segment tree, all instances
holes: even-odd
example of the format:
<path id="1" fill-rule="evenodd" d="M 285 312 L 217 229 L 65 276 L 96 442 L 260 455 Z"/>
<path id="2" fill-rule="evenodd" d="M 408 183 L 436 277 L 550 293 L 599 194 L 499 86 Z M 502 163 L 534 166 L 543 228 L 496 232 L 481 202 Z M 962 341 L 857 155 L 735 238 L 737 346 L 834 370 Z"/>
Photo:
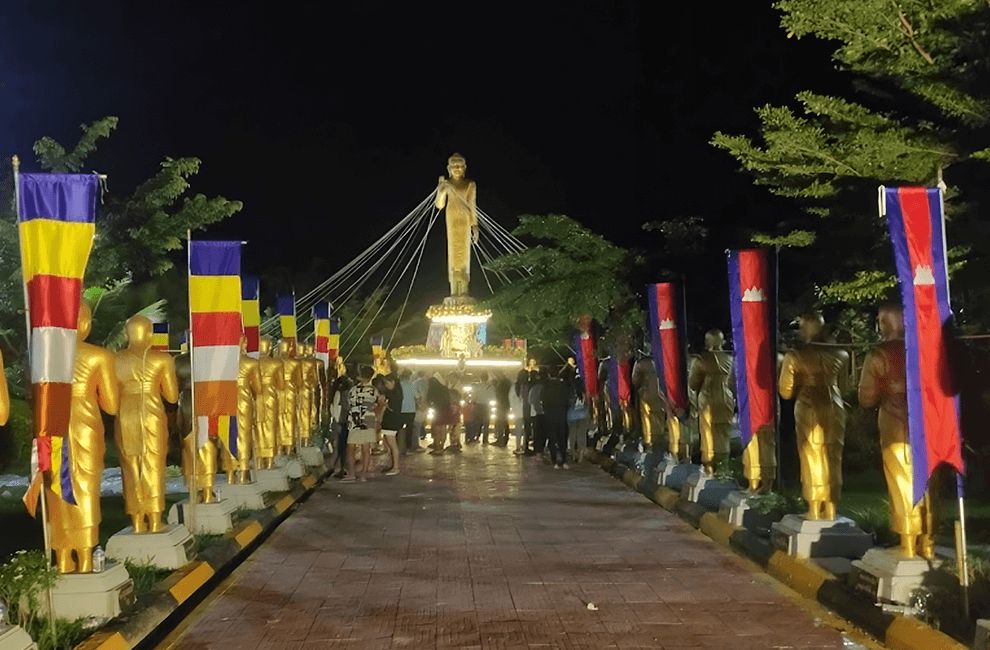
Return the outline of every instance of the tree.
<path id="1" fill-rule="evenodd" d="M 817 285 L 817 300 L 859 305 L 890 294 L 894 286 L 888 236 L 883 222 L 876 217 L 876 186 L 906 184 L 933 186 L 947 181 L 946 211 L 950 220 L 949 240 L 954 272 L 968 263 L 979 278 L 990 277 L 990 249 L 982 245 L 990 228 L 976 217 L 976 203 L 987 196 L 975 167 L 990 157 L 990 5 L 968 0 L 781 0 L 774 6 L 783 12 L 782 25 L 790 36 L 814 35 L 840 44 L 833 56 L 840 68 L 852 74 L 859 101 L 805 91 L 796 96 L 803 116 L 788 107 L 765 106 L 756 110 L 761 122 L 762 147 L 745 136 L 716 133 L 711 143 L 731 153 L 761 186 L 790 199 L 805 213 L 777 223 L 773 234 L 785 236 L 793 230 L 806 231 L 798 240 L 806 273 L 801 276 Z"/>
<path id="2" fill-rule="evenodd" d="M 643 314 L 627 279 L 638 259 L 564 215 L 544 216 L 523 215 L 513 235 L 535 240 L 534 245 L 526 250 L 497 257 L 486 268 L 499 273 L 519 272 L 522 277 L 499 288 L 489 300 L 495 326 L 527 339 L 533 344 L 553 348 L 569 345 L 567 338 L 579 316 L 586 314 L 610 326 L 610 332 L 633 332 L 642 327 Z"/>

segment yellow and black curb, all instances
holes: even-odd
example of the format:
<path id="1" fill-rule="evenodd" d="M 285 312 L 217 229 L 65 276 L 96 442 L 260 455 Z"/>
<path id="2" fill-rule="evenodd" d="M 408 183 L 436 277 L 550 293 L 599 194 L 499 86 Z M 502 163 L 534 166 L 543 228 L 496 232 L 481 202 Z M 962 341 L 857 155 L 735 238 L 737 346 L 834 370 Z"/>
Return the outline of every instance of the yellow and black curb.
<path id="1" fill-rule="evenodd" d="M 669 488 L 649 485 L 638 472 L 597 451 L 590 450 L 587 458 L 618 479 L 665 509 L 676 514 L 719 544 L 749 558 L 765 569 L 767 573 L 804 597 L 814 600 L 882 642 L 892 650 L 967 650 L 965 645 L 913 618 L 883 612 L 869 599 L 813 562 L 796 558 L 774 548 L 769 541 L 756 535 L 747 529 L 733 525 L 699 504 L 682 499 L 679 493 Z"/>
<path id="2" fill-rule="evenodd" d="M 161 629 L 166 630 L 185 617 L 206 594 L 248 556 L 253 549 L 287 518 L 291 507 L 309 496 L 327 475 L 326 468 L 316 467 L 317 474 L 305 473 L 302 478 L 291 480 L 289 492 L 224 535 L 220 542 L 211 545 L 198 554 L 197 559 L 177 570 L 156 585 L 150 593 L 142 595 L 133 609 L 112 620 L 77 646 L 74 650 L 128 650 L 147 640 Z"/>

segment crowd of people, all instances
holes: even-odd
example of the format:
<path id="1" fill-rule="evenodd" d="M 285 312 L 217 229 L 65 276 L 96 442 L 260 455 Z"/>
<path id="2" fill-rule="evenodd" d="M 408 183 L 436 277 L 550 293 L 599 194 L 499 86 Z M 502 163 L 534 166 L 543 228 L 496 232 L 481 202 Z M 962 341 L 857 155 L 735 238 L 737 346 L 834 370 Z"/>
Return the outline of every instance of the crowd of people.
<path id="1" fill-rule="evenodd" d="M 568 460 L 579 461 L 583 458 L 591 425 L 590 410 L 584 400 L 583 388 L 571 364 L 554 374 L 532 361 L 513 381 L 495 373 L 482 382 L 466 384 L 461 376 L 429 376 L 407 370 L 377 375 L 370 366 L 347 366 L 347 373 L 337 378 L 331 388 L 332 465 L 336 477 L 345 482 L 364 481 L 378 474 L 393 476 L 400 473 L 400 459 L 404 454 L 428 452 L 432 454 L 459 453 L 464 445 L 481 444 L 507 448 L 514 436 L 514 454 L 545 457 L 555 469 L 569 469 Z M 375 470 L 372 456 L 387 454 L 388 464 L 379 470 Z"/>

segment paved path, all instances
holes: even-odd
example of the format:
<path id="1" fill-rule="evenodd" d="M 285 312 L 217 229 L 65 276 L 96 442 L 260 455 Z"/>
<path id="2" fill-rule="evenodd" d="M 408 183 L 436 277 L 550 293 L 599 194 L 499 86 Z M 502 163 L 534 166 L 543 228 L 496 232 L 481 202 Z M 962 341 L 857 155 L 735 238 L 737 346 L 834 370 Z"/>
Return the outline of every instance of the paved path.
<path id="1" fill-rule="evenodd" d="M 712 541 L 588 463 L 558 471 L 531 458 L 519 459 L 504 449 L 472 447 L 459 455 L 409 457 L 401 475 L 348 485 L 329 479 L 224 584 L 162 648 L 249 650 L 345 648 L 351 649 L 458 648 L 498 649 L 715 648 L 742 650 L 844 648 L 841 633 L 821 624 L 752 565 L 719 549 Z"/>

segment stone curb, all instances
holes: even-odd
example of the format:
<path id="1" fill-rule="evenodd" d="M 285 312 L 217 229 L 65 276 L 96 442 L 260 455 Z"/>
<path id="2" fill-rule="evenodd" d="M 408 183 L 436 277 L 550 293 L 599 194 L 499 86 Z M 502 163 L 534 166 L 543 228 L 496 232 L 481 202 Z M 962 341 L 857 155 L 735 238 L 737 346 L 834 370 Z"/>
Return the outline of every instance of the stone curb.
<path id="1" fill-rule="evenodd" d="M 252 547 L 276 529 L 288 516 L 290 508 L 312 492 L 328 474 L 325 468 L 317 468 L 318 476 L 312 476 L 310 468 L 302 478 L 291 480 L 289 493 L 270 506 L 256 513 L 249 519 L 241 522 L 225 535 L 221 541 L 203 550 L 196 560 L 177 570 L 156 585 L 153 591 L 140 597 L 136 608 L 114 619 L 76 646 L 74 650 L 130 650 L 146 639 L 174 614 L 181 620 L 189 611 L 176 612 L 195 597 L 208 594 L 211 581 L 227 574 L 249 555 Z"/>
<path id="2" fill-rule="evenodd" d="M 793 557 L 772 547 L 769 541 L 757 536 L 747 529 L 733 525 L 700 505 L 681 498 L 679 493 L 667 487 L 648 486 L 636 470 L 625 466 L 596 450 L 589 450 L 586 458 L 665 509 L 676 514 L 719 544 L 754 561 L 766 570 L 768 574 L 803 596 L 817 602 L 868 633 L 892 650 L 967 650 L 967 646 L 913 618 L 885 613 L 871 601 L 851 588 L 815 563 Z"/>

